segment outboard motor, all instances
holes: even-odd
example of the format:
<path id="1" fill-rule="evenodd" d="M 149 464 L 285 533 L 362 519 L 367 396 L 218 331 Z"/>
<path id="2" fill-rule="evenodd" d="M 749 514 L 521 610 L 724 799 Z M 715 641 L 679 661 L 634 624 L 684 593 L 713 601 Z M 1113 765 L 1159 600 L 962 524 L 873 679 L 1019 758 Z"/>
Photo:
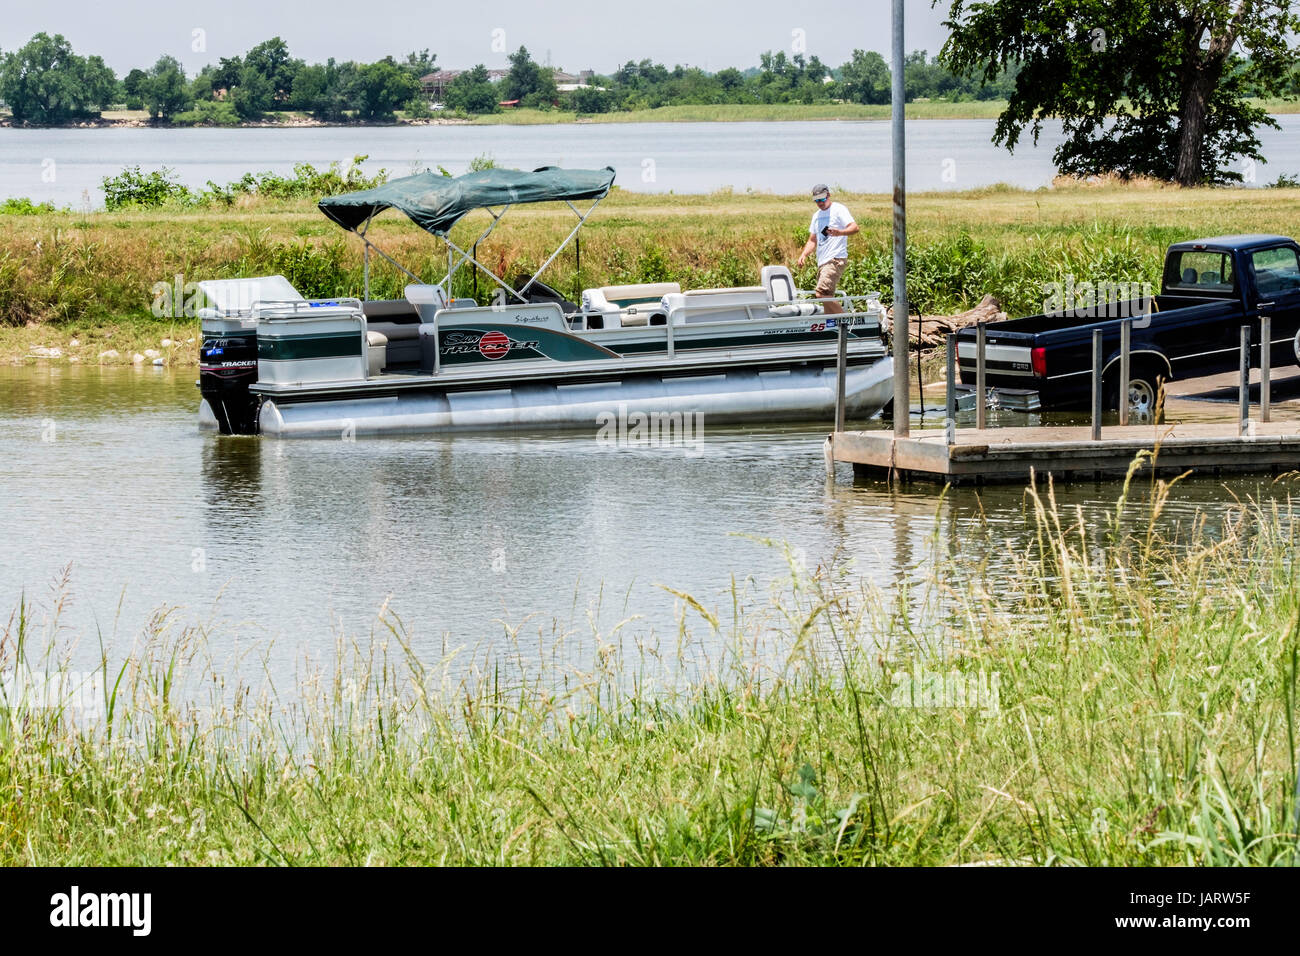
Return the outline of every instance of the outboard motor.
<path id="1" fill-rule="evenodd" d="M 200 354 L 200 391 L 217 423 L 221 434 L 256 434 L 260 400 L 250 392 L 250 386 L 258 380 L 258 350 L 256 321 L 252 319 L 228 319 L 205 315 L 202 322 L 202 344 Z"/>
<path id="2" fill-rule="evenodd" d="M 203 341 L 200 354 L 200 392 L 221 434 L 257 434 L 261 400 L 249 390 L 258 380 L 258 306 L 264 303 L 302 302 L 302 297 L 284 277 L 278 276 L 203 281 L 197 284 L 211 307 L 200 309 Z M 201 418 L 210 428 L 212 423 L 201 414 Z"/>

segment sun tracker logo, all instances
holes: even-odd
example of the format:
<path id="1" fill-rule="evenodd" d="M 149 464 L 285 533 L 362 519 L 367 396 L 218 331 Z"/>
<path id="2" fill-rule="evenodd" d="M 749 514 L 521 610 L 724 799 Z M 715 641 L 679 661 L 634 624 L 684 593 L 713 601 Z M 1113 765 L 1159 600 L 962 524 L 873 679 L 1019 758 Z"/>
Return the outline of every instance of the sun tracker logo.
<path id="1" fill-rule="evenodd" d="M 119 928 L 128 926 L 136 937 L 147 936 L 151 933 L 151 893 L 81 893 L 77 885 L 73 885 L 69 893 L 56 893 L 51 898 L 50 926 L 65 928 L 90 927 Z"/>
<path id="2" fill-rule="evenodd" d="M 489 359 L 498 359 L 504 356 L 510 349 L 510 338 L 500 331 L 492 331 L 483 335 L 480 339 L 478 345 L 480 353 Z"/>

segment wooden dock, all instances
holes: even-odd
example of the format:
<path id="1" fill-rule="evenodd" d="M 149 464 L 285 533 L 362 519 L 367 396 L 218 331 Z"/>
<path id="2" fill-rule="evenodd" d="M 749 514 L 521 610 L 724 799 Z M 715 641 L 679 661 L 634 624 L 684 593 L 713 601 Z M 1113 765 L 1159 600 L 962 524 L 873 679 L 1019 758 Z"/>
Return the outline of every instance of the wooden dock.
<path id="1" fill-rule="evenodd" d="M 1050 473 L 1054 480 L 1090 480 L 1124 476 L 1135 457 L 1145 450 L 1155 453 L 1154 461 L 1143 464 L 1142 473 L 1149 475 L 1153 466 L 1159 474 L 1179 474 L 1188 470 L 1211 474 L 1254 472 L 1275 474 L 1300 468 L 1300 422 L 1252 423 L 1244 436 L 1235 422 L 1102 427 L 1100 441 L 1093 440 L 1091 427 L 1014 427 L 955 430 L 955 444 L 948 444 L 943 429 L 922 430 L 898 439 L 889 431 L 843 431 L 832 434 L 832 460 L 852 463 L 857 476 L 907 481 L 920 480 L 959 484 L 1026 481 L 1032 471 L 1041 477 Z"/>

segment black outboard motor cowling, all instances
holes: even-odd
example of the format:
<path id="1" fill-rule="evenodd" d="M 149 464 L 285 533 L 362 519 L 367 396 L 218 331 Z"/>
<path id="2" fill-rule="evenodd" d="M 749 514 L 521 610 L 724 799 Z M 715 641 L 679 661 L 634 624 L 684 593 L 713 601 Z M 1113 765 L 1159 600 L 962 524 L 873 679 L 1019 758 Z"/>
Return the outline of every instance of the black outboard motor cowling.
<path id="1" fill-rule="evenodd" d="M 205 318 L 203 322 L 203 339 L 200 355 L 200 391 L 217 421 L 221 434 L 257 434 L 260 399 L 250 392 L 250 386 L 258 380 L 258 343 L 255 323 L 237 320 Z"/>

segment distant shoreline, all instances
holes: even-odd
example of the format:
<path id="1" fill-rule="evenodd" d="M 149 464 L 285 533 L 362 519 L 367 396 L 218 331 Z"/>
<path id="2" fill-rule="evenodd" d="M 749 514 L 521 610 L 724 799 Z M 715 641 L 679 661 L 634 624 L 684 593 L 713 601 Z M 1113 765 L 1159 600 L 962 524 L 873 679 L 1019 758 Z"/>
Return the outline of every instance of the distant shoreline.
<path id="1" fill-rule="evenodd" d="M 273 113 L 266 119 L 227 126 L 178 124 L 150 120 L 144 111 L 106 111 L 102 117 L 48 126 L 14 126 L 7 117 L 0 118 L 0 127 L 30 129 L 150 128 L 154 129 L 317 128 L 387 128 L 404 126 L 535 125 L 689 122 L 875 121 L 889 119 L 890 105 L 824 104 L 722 104 L 718 105 L 677 105 L 641 110 L 595 114 L 580 114 L 557 110 L 515 109 L 469 117 L 458 116 L 408 117 L 400 114 L 391 122 L 321 121 L 302 113 Z M 997 119 L 1007 103 L 1002 100 L 959 102 L 920 101 L 907 104 L 906 118 L 917 120 Z M 1261 102 L 1272 116 L 1300 113 L 1300 100 L 1270 100 Z"/>

